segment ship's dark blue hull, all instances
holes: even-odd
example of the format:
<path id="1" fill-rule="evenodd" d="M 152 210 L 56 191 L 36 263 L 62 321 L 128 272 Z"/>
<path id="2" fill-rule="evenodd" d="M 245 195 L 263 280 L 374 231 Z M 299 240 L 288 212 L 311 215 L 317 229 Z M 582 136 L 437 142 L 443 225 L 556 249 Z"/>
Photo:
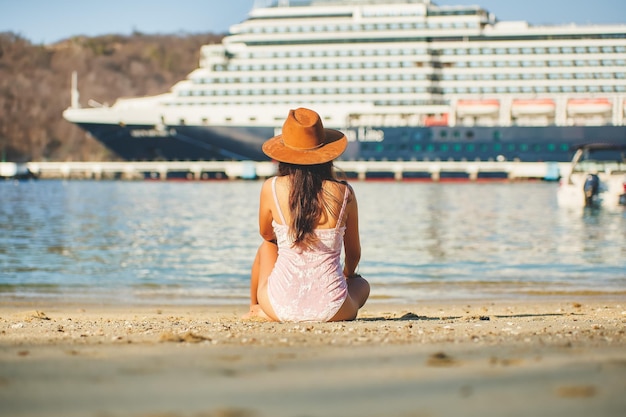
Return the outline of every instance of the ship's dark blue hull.
<path id="1" fill-rule="evenodd" d="M 343 129 L 350 141 L 342 160 L 484 160 L 517 160 L 525 162 L 547 161 L 560 162 L 570 161 L 576 148 L 582 144 L 598 142 L 626 144 L 626 126 L 609 126 L 481 127 L 380 127 Z M 262 142 L 274 135 L 274 127 L 168 126 L 157 130 L 153 126 L 87 124 L 83 123 L 79 126 L 89 132 L 111 150 L 127 160 L 249 160 L 262 161 L 268 159 L 261 151 Z"/>

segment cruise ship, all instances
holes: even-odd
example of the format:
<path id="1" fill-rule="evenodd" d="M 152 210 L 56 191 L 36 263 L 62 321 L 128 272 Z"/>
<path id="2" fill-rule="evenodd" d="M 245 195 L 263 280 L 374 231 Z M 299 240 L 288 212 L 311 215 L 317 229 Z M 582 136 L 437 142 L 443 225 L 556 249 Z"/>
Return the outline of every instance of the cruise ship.
<path id="1" fill-rule="evenodd" d="M 480 6 L 441 6 L 430 0 L 257 0 L 245 21 L 233 25 L 220 44 L 203 45 L 198 68 L 164 94 L 147 97 L 118 99 L 112 106 L 81 107 L 75 81 L 70 107 L 64 111 L 65 119 L 76 124 L 126 160 L 266 160 L 260 145 L 279 132 L 290 109 L 306 106 L 319 112 L 326 126 L 344 131 L 350 142 L 342 160 L 461 161 L 569 161 L 579 145 L 596 142 L 626 143 L 626 24 L 534 26 L 524 21 L 501 21 Z"/>

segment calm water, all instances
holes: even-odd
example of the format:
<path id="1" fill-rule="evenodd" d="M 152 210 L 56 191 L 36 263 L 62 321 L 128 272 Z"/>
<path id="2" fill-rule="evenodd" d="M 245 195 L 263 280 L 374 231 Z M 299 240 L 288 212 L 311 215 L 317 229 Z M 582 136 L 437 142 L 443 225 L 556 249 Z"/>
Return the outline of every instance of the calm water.
<path id="1" fill-rule="evenodd" d="M 128 302 L 189 303 L 247 303 L 249 268 L 260 240 L 257 231 L 257 204 L 261 182 L 147 182 L 35 181 L 25 182 L 0 181 L 0 299 L 52 297 Z M 450 299 L 472 297 L 533 297 L 545 295 L 626 292 L 626 211 L 570 211 L 557 208 L 555 194 L 558 185 L 553 183 L 432 183 L 354 182 L 359 202 L 363 253 L 360 272 L 371 281 L 373 299 L 413 301 L 427 299 Z"/>

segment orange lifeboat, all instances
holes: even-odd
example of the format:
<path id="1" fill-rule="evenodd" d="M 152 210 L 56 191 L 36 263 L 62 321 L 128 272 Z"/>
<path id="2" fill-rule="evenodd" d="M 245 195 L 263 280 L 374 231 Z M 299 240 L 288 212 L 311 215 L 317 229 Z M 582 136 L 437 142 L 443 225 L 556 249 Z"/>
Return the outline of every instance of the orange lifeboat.
<path id="1" fill-rule="evenodd" d="M 446 113 L 439 115 L 430 115 L 425 117 L 424 121 L 424 125 L 427 126 L 448 126 L 448 115 L 449 114 Z"/>
<path id="2" fill-rule="evenodd" d="M 500 104 L 499 100 L 495 99 L 485 100 L 463 100 L 458 100 L 456 110 L 458 115 L 461 117 L 468 116 L 481 116 L 492 115 L 498 113 L 500 108 Z"/>
<path id="3" fill-rule="evenodd" d="M 573 116 L 577 115 L 581 115 L 602 114 L 609 113 L 612 109 L 612 105 L 609 99 L 603 98 L 597 99 L 569 99 L 567 103 L 567 110 L 569 114 Z"/>
<path id="4" fill-rule="evenodd" d="M 521 116 L 544 115 L 554 115 L 556 106 L 554 100 L 550 99 L 516 99 L 512 101 L 512 106 L 511 111 L 513 116 L 517 117 Z"/>

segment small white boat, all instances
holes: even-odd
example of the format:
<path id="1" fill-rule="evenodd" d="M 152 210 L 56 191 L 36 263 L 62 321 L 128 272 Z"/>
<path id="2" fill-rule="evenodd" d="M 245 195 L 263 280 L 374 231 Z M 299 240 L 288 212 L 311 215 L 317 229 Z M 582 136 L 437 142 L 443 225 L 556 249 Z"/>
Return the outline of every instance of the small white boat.
<path id="1" fill-rule="evenodd" d="M 569 172 L 561 178 L 557 195 L 558 204 L 563 207 L 581 208 L 585 207 L 608 208 L 626 207 L 626 143 L 621 145 L 596 143 L 582 146 L 578 148 L 572 160 Z"/>

